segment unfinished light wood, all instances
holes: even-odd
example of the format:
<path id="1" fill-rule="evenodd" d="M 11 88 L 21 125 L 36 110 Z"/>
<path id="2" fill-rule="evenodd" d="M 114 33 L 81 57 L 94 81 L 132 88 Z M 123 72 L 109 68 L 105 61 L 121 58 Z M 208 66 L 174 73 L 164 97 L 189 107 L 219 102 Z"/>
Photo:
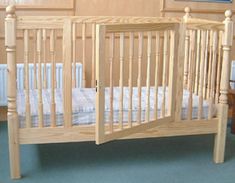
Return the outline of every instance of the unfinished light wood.
<path id="1" fill-rule="evenodd" d="M 123 104 L 124 88 L 123 90 L 124 82 L 124 43 L 125 45 L 124 40 L 125 42 L 124 37 L 125 39 L 124 34 L 125 33 L 120 33 L 120 68 L 119 85 L 120 92 L 119 101 L 119 128 L 122 129 L 123 127 Z"/>
<path id="2" fill-rule="evenodd" d="M 229 78 L 230 74 L 229 70 L 230 66 L 230 52 L 233 40 L 232 38 L 233 34 L 233 23 L 231 18 L 232 14 L 231 10 L 227 10 L 225 13 L 226 18 L 224 22 L 225 26 L 223 41 L 223 58 L 222 71 L 220 87 L 220 92 L 221 94 L 219 100 L 219 114 L 218 131 L 215 137 L 214 156 L 214 160 L 216 163 L 220 163 L 224 162 L 225 145 L 226 139 L 227 120 L 228 108 L 228 99 L 227 95 L 229 87 Z"/>
<path id="3" fill-rule="evenodd" d="M 216 73 L 217 56 L 218 40 L 217 41 L 218 36 L 217 31 L 214 31 L 213 34 L 213 40 L 212 57 L 212 64 L 211 68 L 212 66 L 211 77 L 210 88 L 211 88 L 209 96 L 210 96 L 209 100 L 209 104 L 208 119 L 212 119 L 213 115 L 212 112 L 213 108 L 212 110 L 213 105 L 215 102 L 215 89 Z"/>
<path id="4" fill-rule="evenodd" d="M 219 103 L 220 87 L 221 70 L 222 56 L 222 40 L 223 32 L 221 31 L 220 30 L 219 35 L 218 51 L 217 71 L 216 86 L 216 92 L 215 101 L 216 99 L 215 103 L 217 104 Z"/>
<path id="5" fill-rule="evenodd" d="M 56 128 L 45 128 L 39 129 L 35 128 L 27 129 L 20 129 L 19 133 L 20 138 L 19 140 L 21 144 L 36 144 L 55 143 L 76 142 L 80 142 L 95 141 L 95 125 L 86 125 L 84 126 L 75 126 L 71 128 L 67 129 L 58 127 Z M 137 133 L 124 137 L 119 139 L 136 139 L 145 138 L 166 137 L 170 137 L 187 135 L 191 135 L 214 134 L 217 132 L 218 128 L 217 129 L 218 120 L 219 119 L 215 118 L 209 121 L 207 120 L 203 120 L 195 122 L 195 120 L 189 121 L 188 120 L 177 122 L 167 122 L 163 124 L 162 123 L 158 124 L 154 128 Z"/>
<path id="6" fill-rule="evenodd" d="M 184 53 L 185 51 L 184 62 L 184 88 L 186 88 L 188 84 L 188 71 L 189 61 L 188 63 L 189 57 L 189 47 L 190 35 L 190 31 L 188 30 L 186 30 L 185 41 L 185 48 Z M 184 12 L 185 10 L 185 14 L 183 18 L 184 22 L 188 22 L 186 21 L 191 17 L 190 13 L 191 9 L 189 7 L 185 7 Z"/>
<path id="7" fill-rule="evenodd" d="M 37 29 L 37 54 L 38 68 L 37 85 L 38 83 L 37 89 L 38 87 L 38 114 L 39 126 L 37 127 L 42 128 L 44 126 L 43 123 L 43 108 L 42 91 L 42 49 L 41 51 L 42 45 L 41 43 L 42 39 L 42 32 L 40 28 L 38 31 Z"/>
<path id="8" fill-rule="evenodd" d="M 181 121 L 182 104 L 183 94 L 183 89 L 184 85 L 183 78 L 184 80 L 184 75 L 185 53 L 179 50 L 178 49 L 178 53 L 177 60 L 178 60 L 177 64 L 176 89 L 175 95 L 177 96 L 175 103 L 175 121 Z M 179 40 L 179 44 L 178 48 L 182 48 L 186 47 L 185 43 L 186 29 L 185 24 L 181 23 L 179 28 L 179 32 L 181 33 Z"/>
<path id="9" fill-rule="evenodd" d="M 29 84 L 29 32 L 28 30 L 24 30 L 24 58 L 25 78 L 25 106 L 26 122 L 26 127 L 29 128 L 31 127 L 31 112 L 30 101 Z"/>
<path id="10" fill-rule="evenodd" d="M 196 61 L 196 70 L 195 79 L 194 92 L 197 96 L 198 95 L 199 81 L 200 65 L 200 52 L 201 46 L 200 48 L 201 44 L 201 41 L 200 43 L 201 39 L 201 30 L 197 30 L 197 46 Z"/>
<path id="11" fill-rule="evenodd" d="M 86 87 L 86 26 L 87 28 L 86 23 L 83 23 L 82 26 L 82 56 L 83 72 L 83 87 Z"/>
<path id="12" fill-rule="evenodd" d="M 140 125 L 141 121 L 141 112 L 142 108 L 141 104 L 142 94 L 142 68 L 141 70 L 142 66 L 143 52 L 143 34 L 144 33 L 140 32 L 138 34 L 138 76 L 137 80 L 138 90 L 138 107 L 137 120 Z"/>
<path id="13" fill-rule="evenodd" d="M 203 87 L 203 98 L 206 99 L 207 91 L 207 86 L 208 70 L 208 65 L 209 65 L 208 61 L 209 63 L 208 58 L 209 42 L 209 32 L 207 29 L 206 34 L 206 44 L 205 51 L 205 55 L 204 60 L 205 58 L 204 65 L 205 63 L 204 68 L 204 72 L 203 70 L 204 75 L 203 78 L 204 76 Z"/>
<path id="14" fill-rule="evenodd" d="M 209 46 L 209 54 L 208 69 L 208 73 L 206 89 L 206 99 L 209 99 L 210 98 L 211 84 L 210 86 L 211 81 L 212 77 L 211 79 L 212 68 L 212 64 L 213 50 L 213 30 L 212 32 L 211 30 L 209 35 L 210 35 L 209 39 L 210 37 Z"/>
<path id="15" fill-rule="evenodd" d="M 67 19 L 64 24 L 63 37 L 63 105 L 64 125 L 67 129 L 68 128 L 72 126 L 72 23 L 70 19 Z"/>
<path id="16" fill-rule="evenodd" d="M 109 117 L 110 131 L 112 134 L 113 130 L 113 89 L 114 83 L 113 85 L 114 77 L 113 79 L 114 65 L 114 53 L 115 47 L 114 49 L 115 41 L 114 43 L 115 39 L 114 40 L 115 36 L 113 32 L 110 36 L 110 41 L 109 46 L 110 46 L 109 50 L 110 56 L 109 55 L 110 69 L 110 112 Z"/>
<path id="17" fill-rule="evenodd" d="M 176 84 L 175 80 L 177 72 L 175 68 L 177 67 L 176 62 L 177 64 L 178 50 L 177 46 L 179 43 L 179 26 L 175 27 L 175 30 L 170 31 L 170 50 L 169 67 L 169 74 L 168 91 L 168 116 L 172 116 L 174 118 L 175 106 L 176 94 L 175 96 L 176 88 Z M 156 77 L 155 80 L 156 82 Z"/>
<path id="18" fill-rule="evenodd" d="M 195 48 L 196 34 L 195 30 L 192 30 L 191 34 L 190 43 L 190 59 L 189 59 L 191 63 L 190 62 L 189 73 L 188 87 L 189 91 L 188 106 L 188 112 L 187 116 L 188 120 L 190 120 L 192 119 L 193 103 L 193 91 L 194 81 L 193 77 L 195 72 L 194 66 L 195 68 Z"/>
<path id="19" fill-rule="evenodd" d="M 46 89 L 47 87 L 47 77 L 48 79 L 47 75 L 47 71 L 46 62 L 47 62 L 46 53 L 47 48 L 46 47 L 47 34 L 46 29 L 43 29 L 42 31 L 42 35 L 43 45 L 42 43 L 43 49 L 43 67 L 44 65 L 43 70 L 43 89 Z"/>
<path id="20" fill-rule="evenodd" d="M 165 117 L 166 111 L 165 113 L 166 105 L 166 92 L 167 76 L 168 60 L 168 47 L 169 33 L 168 31 L 164 31 L 164 40 L 163 57 L 163 71 L 162 80 L 163 94 L 161 108 L 161 117 Z"/>
<path id="21" fill-rule="evenodd" d="M 206 44 L 206 40 L 207 36 L 206 36 L 207 34 L 205 30 L 202 30 L 201 33 L 201 52 L 200 56 L 201 54 L 200 61 L 200 69 L 201 73 L 200 71 L 199 84 L 199 100 L 198 113 L 198 117 L 199 121 L 202 117 L 203 101 L 203 92 L 204 86 L 203 88 L 204 84 L 204 74 L 205 58 L 205 54 L 207 54 L 207 52 L 205 52 Z"/>
<path id="22" fill-rule="evenodd" d="M 151 67 L 152 51 L 152 34 L 153 33 L 149 32 L 147 34 L 148 39 L 147 44 L 147 70 L 146 75 L 147 73 L 146 82 L 146 103 L 145 118 L 145 122 L 149 122 L 150 120 L 150 83 L 151 71 Z"/>
<path id="23" fill-rule="evenodd" d="M 73 65 L 73 71 L 72 69 L 73 73 L 73 78 L 72 76 L 73 80 L 73 84 L 72 82 L 73 88 L 76 88 L 76 25 L 74 22 L 72 25 L 72 48 L 73 52 L 72 50 L 73 58 L 72 57 Z"/>
<path id="24" fill-rule="evenodd" d="M 133 95 L 133 70 L 134 48 L 134 34 L 132 31 L 129 36 L 129 96 L 128 117 L 128 126 L 131 127 L 132 125 L 132 107 L 133 103 L 132 105 Z"/>
<path id="25" fill-rule="evenodd" d="M 191 24 L 200 20 L 186 21 L 178 27 L 179 23 L 184 20 L 177 18 L 133 17 L 71 17 L 67 16 L 53 17 L 36 16 L 32 17 L 21 17 L 15 18 L 14 13 L 9 13 L 15 8 L 10 8 L 7 14 L 6 23 L 6 39 L 8 67 L 8 77 L 9 81 L 8 90 L 8 118 L 11 173 L 13 178 L 20 178 L 19 159 L 19 144 L 70 142 L 89 141 L 94 140 L 99 144 L 113 140 L 120 139 L 126 139 L 200 134 L 216 134 L 215 143 L 214 158 L 216 163 L 223 163 L 227 114 L 227 96 L 229 72 L 229 66 L 232 35 L 233 34 L 231 16 L 231 12 L 227 12 L 224 29 L 218 26 L 217 22 L 207 21 L 201 21 L 200 26 Z M 31 33 L 35 30 L 37 39 L 29 42 L 33 42 L 32 48 L 36 46 L 36 52 L 35 60 L 40 62 L 37 67 L 43 64 L 43 39 L 46 37 L 41 34 L 44 29 L 50 37 L 50 55 L 50 62 L 52 65 L 52 72 L 55 76 L 55 66 L 56 62 L 55 55 L 58 41 L 55 43 L 57 35 L 61 40 L 63 31 L 63 40 L 62 42 L 64 59 L 63 60 L 64 77 L 63 94 L 66 103 L 63 107 L 68 111 L 63 114 L 70 120 L 64 120 L 64 126 L 56 126 L 56 121 L 52 119 L 55 114 L 51 113 L 51 123 L 49 127 L 37 128 L 19 128 L 18 117 L 16 110 L 16 61 L 15 56 L 16 36 L 16 32 L 22 35 L 23 30 L 27 30 Z M 204 88 L 206 93 L 207 91 L 203 84 L 205 77 L 207 80 L 207 65 L 208 39 L 210 31 L 223 32 L 223 60 L 221 77 L 215 79 L 219 82 L 221 96 L 217 106 L 218 118 L 212 116 L 210 120 L 204 119 L 181 120 L 184 77 L 184 55 L 189 56 L 189 47 L 185 46 L 185 33 L 186 29 L 192 29 L 191 32 L 201 30 L 200 47 L 200 71 L 198 76 L 199 84 L 199 95 L 203 100 Z M 71 114 L 72 104 L 71 92 L 74 85 L 72 79 L 73 74 L 72 69 L 75 60 L 72 47 L 75 37 L 82 40 L 77 42 L 77 48 L 81 48 L 81 58 L 84 51 L 82 39 L 92 39 L 92 31 L 89 31 L 90 26 L 87 26 L 87 30 L 75 36 L 72 24 L 77 23 L 84 30 L 84 24 L 89 25 L 97 23 L 95 54 L 96 64 L 89 69 L 87 63 L 84 70 L 92 70 L 94 66 L 96 69 L 96 120 L 96 124 L 72 126 Z M 123 79 L 120 90 L 127 85 L 131 85 L 131 81 L 127 84 L 128 75 L 125 73 L 131 69 L 124 61 L 128 56 L 125 51 L 128 47 L 128 41 L 125 41 L 128 36 L 129 32 L 138 33 L 138 53 L 130 54 L 137 58 L 136 65 L 133 61 L 133 77 L 132 90 L 136 83 L 138 90 L 138 121 L 129 120 L 133 126 L 129 127 L 127 122 L 123 122 L 121 130 L 119 123 L 113 123 L 113 131 L 110 127 L 110 123 L 105 123 L 104 115 L 105 105 L 105 84 L 109 81 L 105 80 L 109 73 L 105 74 L 108 64 L 106 60 L 111 58 L 107 50 L 112 50 L 116 51 L 121 46 L 117 67 L 118 69 L 121 63 L 120 74 L 117 74 L 118 79 Z M 155 103 L 155 113 L 156 120 L 146 123 L 142 122 L 141 109 L 147 106 L 141 106 L 141 93 L 142 85 L 148 78 L 150 73 L 151 79 L 150 84 L 154 83 L 156 92 L 158 85 L 161 86 L 162 76 L 164 76 L 166 81 L 163 85 L 168 86 L 168 92 L 172 93 L 172 98 L 167 98 L 173 101 L 172 106 L 168 106 L 175 112 L 171 115 L 167 114 L 162 119 L 157 119 L 157 108 Z M 156 31 L 162 35 L 156 33 L 156 40 L 164 38 L 164 32 L 170 32 L 171 35 L 166 36 L 165 45 L 157 41 L 155 50 L 149 54 L 147 49 L 146 32 L 155 33 L 149 41 L 153 42 Z M 118 39 L 120 35 L 121 30 L 122 32 L 119 46 L 112 48 L 111 38 L 108 46 L 106 40 L 112 32 Z M 156 67 L 151 69 L 147 77 L 142 71 L 146 68 L 149 72 L 148 59 L 149 55 L 155 54 L 157 63 L 159 59 L 159 65 L 155 65 L 151 62 L 156 59 L 152 58 L 150 63 Z M 214 81 L 214 59 L 212 56 L 211 75 L 210 83 L 213 92 L 215 86 L 211 85 Z M 50 100 L 51 109 L 55 101 L 53 92 L 56 87 L 56 83 L 52 83 L 51 90 L 52 99 Z M 167 54 L 169 58 L 165 64 L 164 72 L 161 74 L 161 57 L 166 60 Z M 192 70 L 193 75 L 195 75 L 194 58 L 189 63 L 188 71 Z M 23 53 L 22 47 L 17 47 L 17 53 Z M 173 55 L 173 42 L 177 45 Z M 91 55 L 86 55 L 86 62 L 92 57 Z M 196 78 L 193 76 L 190 82 L 193 83 Z M 216 48 L 216 44 L 214 40 L 212 48 Z M 201 105 L 201 111 L 201 115 L 205 112 Z M 158 48 L 161 52 L 161 56 L 158 55 Z M 198 50 L 194 50 L 198 58 Z M 40 82 L 35 82 L 38 88 Z M 137 75 L 137 84 L 134 78 Z M 164 50 L 164 55 L 161 49 L 162 46 Z M 115 62 L 114 56 L 113 54 L 113 62 Z M 28 39 L 31 40 L 31 34 Z M 174 57 L 176 61 L 172 62 Z M 178 35 L 179 41 L 176 40 Z M 196 46 L 196 38 L 194 41 Z M 168 51 L 166 55 L 166 47 Z M 37 79 L 42 78 L 38 76 Z M 210 94 L 211 97 L 214 93 Z"/>
<path id="26" fill-rule="evenodd" d="M 155 69 L 155 88 L 154 103 L 154 119 L 156 120 L 158 117 L 158 80 L 159 70 L 160 54 L 160 32 L 156 32 L 156 54 Z"/>
<path id="27" fill-rule="evenodd" d="M 19 130 L 18 115 L 16 109 L 17 108 L 16 97 L 17 88 L 16 83 L 16 75 L 17 77 L 16 68 L 16 28 L 15 7 L 13 6 L 8 6 L 6 10 L 5 27 L 5 42 L 7 57 L 7 61 L 8 73 L 7 71 L 8 83 L 7 88 L 8 94 L 7 92 L 8 100 L 8 111 L 7 115 L 8 121 L 8 126 L 9 148 L 9 156 L 10 164 L 11 178 L 14 179 L 18 179 L 21 177 L 20 168 L 20 163 Z"/>
<path id="28" fill-rule="evenodd" d="M 96 23 L 93 23 L 92 26 L 92 75 L 91 86 L 94 87 L 95 87 L 95 44 L 96 36 L 95 38 L 96 34 Z"/>
<path id="29" fill-rule="evenodd" d="M 50 119 L 51 123 L 51 127 L 55 127 L 56 125 L 56 109 L 55 96 L 56 80 L 56 70 L 55 51 L 55 30 L 50 30 L 50 54 L 51 70 L 51 115 Z"/>
<path id="30" fill-rule="evenodd" d="M 95 138 L 96 144 L 102 144 L 100 143 L 104 142 L 104 135 L 105 131 L 104 126 L 104 117 L 105 97 L 105 92 L 104 94 L 105 86 L 105 69 L 103 68 L 104 64 L 105 50 L 105 27 L 101 25 L 97 25 L 96 28 L 96 75 L 96 81 L 97 79 L 96 88 L 96 119 L 95 134 Z"/>
<path id="31" fill-rule="evenodd" d="M 37 81 L 37 31 L 35 30 L 33 30 L 33 46 L 34 44 L 33 49 L 33 58 L 34 68 L 33 72 L 34 76 L 33 75 L 34 79 L 34 89 L 37 89 L 37 84 L 38 86 Z"/>

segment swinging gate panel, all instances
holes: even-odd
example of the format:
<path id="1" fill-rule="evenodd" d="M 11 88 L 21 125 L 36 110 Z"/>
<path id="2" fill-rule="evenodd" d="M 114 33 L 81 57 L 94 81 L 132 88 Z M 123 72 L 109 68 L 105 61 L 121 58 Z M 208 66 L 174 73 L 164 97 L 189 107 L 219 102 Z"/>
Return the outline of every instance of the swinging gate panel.
<path id="1" fill-rule="evenodd" d="M 125 24 L 101 25 L 96 25 L 96 133 L 96 144 L 100 144 L 128 136 L 135 133 L 140 133 L 144 131 L 155 127 L 161 124 L 174 121 L 174 117 L 176 102 L 176 84 L 175 80 L 177 72 L 178 47 L 179 43 L 179 23 L 165 23 Z M 119 78 L 118 82 L 114 81 L 114 72 L 118 72 Z M 118 97 L 118 110 L 114 99 Z M 114 113 L 118 113 L 118 117 L 115 118 Z M 119 65 L 114 65 L 117 61 Z M 134 99 L 134 90 L 136 94 Z M 161 94 L 159 99 L 159 92 Z M 146 74 L 142 71 L 145 70 Z"/>

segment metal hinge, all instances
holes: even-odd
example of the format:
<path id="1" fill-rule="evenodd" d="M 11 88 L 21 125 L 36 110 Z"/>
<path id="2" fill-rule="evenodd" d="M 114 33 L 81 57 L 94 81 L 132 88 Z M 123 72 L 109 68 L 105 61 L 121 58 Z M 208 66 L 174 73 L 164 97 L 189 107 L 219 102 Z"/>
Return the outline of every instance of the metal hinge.
<path id="1" fill-rule="evenodd" d="M 97 79 L 95 82 L 95 87 L 97 93 Z"/>

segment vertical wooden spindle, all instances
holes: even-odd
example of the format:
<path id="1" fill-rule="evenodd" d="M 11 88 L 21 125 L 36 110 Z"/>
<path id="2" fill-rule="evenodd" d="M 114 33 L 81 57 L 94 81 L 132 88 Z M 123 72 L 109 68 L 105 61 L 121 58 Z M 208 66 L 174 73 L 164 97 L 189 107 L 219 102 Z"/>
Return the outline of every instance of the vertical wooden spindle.
<path id="1" fill-rule="evenodd" d="M 47 75 L 46 60 L 46 38 L 47 40 L 46 35 L 46 29 L 43 29 L 42 34 L 43 34 L 42 38 L 43 36 L 42 40 L 43 38 L 43 67 L 44 65 L 43 70 L 43 88 L 46 89 L 47 87 Z"/>
<path id="2" fill-rule="evenodd" d="M 210 31 L 210 40 L 209 55 L 209 59 L 208 72 L 207 85 L 207 89 L 206 98 L 209 99 L 210 99 L 211 85 L 210 86 L 211 81 L 212 65 L 213 49 L 213 31 Z"/>
<path id="3" fill-rule="evenodd" d="M 176 84 L 175 85 L 176 72 L 175 65 L 176 67 L 178 52 L 177 54 L 178 49 L 176 43 L 180 42 L 179 41 L 178 31 L 180 30 L 171 30 L 170 33 L 170 50 L 169 67 L 169 75 L 168 92 L 168 105 L 167 110 L 168 108 L 167 115 L 170 116 L 174 117 L 175 116 L 174 111 L 175 113 L 175 102 L 176 96 L 175 92 Z"/>
<path id="4" fill-rule="evenodd" d="M 50 119 L 51 123 L 51 127 L 55 127 L 56 125 L 56 112 L 55 95 L 55 91 L 56 75 L 56 71 L 55 54 L 55 30 L 51 30 L 50 33 L 50 52 L 51 68 L 51 117 Z"/>
<path id="5" fill-rule="evenodd" d="M 219 102 L 220 88 L 221 69 L 222 57 L 222 40 L 223 32 L 221 31 L 219 32 L 219 36 L 218 51 L 218 57 L 217 68 L 217 72 L 216 87 L 216 104 L 220 103 Z"/>
<path id="6" fill-rule="evenodd" d="M 168 31 L 164 31 L 164 43 L 163 58 L 163 77 L 162 81 L 163 95 L 162 102 L 161 117 L 165 117 L 165 112 L 166 100 L 165 102 L 166 98 L 166 78 L 167 70 L 168 54 L 168 45 L 169 33 Z"/>
<path id="7" fill-rule="evenodd" d="M 140 124 L 141 122 L 141 117 L 142 107 L 141 103 L 142 99 L 142 68 L 141 70 L 142 66 L 143 52 L 143 34 L 141 31 L 138 35 L 138 77 L 137 81 L 138 89 L 138 108 L 137 119 L 137 123 Z"/>
<path id="8" fill-rule="evenodd" d="M 86 23 L 83 23 L 82 26 L 82 44 L 83 42 L 82 47 L 82 55 L 83 71 L 83 87 L 86 87 Z"/>
<path id="9" fill-rule="evenodd" d="M 24 60 L 25 76 L 25 94 L 26 98 L 25 96 L 26 102 L 25 101 L 26 105 L 25 103 L 26 112 L 25 110 L 26 116 L 26 128 L 30 128 L 31 126 L 31 118 L 30 101 L 29 84 L 29 30 L 24 30 L 24 58 L 25 62 Z"/>
<path id="10" fill-rule="evenodd" d="M 195 81 L 194 92 L 197 96 L 198 95 L 199 81 L 200 64 L 200 52 L 201 46 L 200 48 L 201 44 L 200 46 L 201 36 L 201 30 L 197 30 L 197 46 L 196 61 L 196 70 Z"/>
<path id="11" fill-rule="evenodd" d="M 120 92 L 119 103 L 119 128 L 122 129 L 123 127 L 123 93 L 124 71 L 124 48 L 125 50 L 124 45 L 124 33 L 120 33 L 120 69 L 119 88 Z"/>
<path id="12" fill-rule="evenodd" d="M 134 51 L 134 34 L 132 31 L 129 36 L 129 98 L 128 115 L 128 126 L 131 127 L 132 125 L 132 106 L 133 90 L 133 67 Z"/>
<path id="13" fill-rule="evenodd" d="M 42 67 L 41 69 L 42 64 L 42 60 L 41 56 L 42 52 L 41 49 L 42 45 L 41 42 L 42 36 L 42 32 L 39 28 L 39 30 L 37 30 L 37 51 L 38 67 L 38 88 L 37 86 L 38 90 L 38 108 L 39 124 L 39 128 L 42 128 L 43 126 L 43 110 L 42 93 Z"/>
<path id="14" fill-rule="evenodd" d="M 152 33 L 150 32 L 147 33 L 148 40 L 147 45 L 147 70 L 146 87 L 146 91 L 147 89 L 146 96 L 146 112 L 145 121 L 148 122 L 150 121 L 150 84 L 151 72 L 151 68 L 152 46 Z"/>
<path id="15" fill-rule="evenodd" d="M 109 51 L 110 55 L 109 62 L 110 60 L 110 108 L 109 121 L 110 131 L 112 134 L 113 130 L 113 79 L 114 81 L 113 76 L 113 69 L 114 53 L 114 42 L 115 36 L 113 32 L 110 36 L 110 41 L 109 45 L 110 45 Z"/>
<path id="16" fill-rule="evenodd" d="M 72 40 L 73 44 L 72 42 L 73 46 L 72 45 L 73 49 L 73 84 L 72 82 L 73 88 L 74 88 L 78 87 L 76 85 L 77 81 L 76 80 L 76 23 L 73 23 L 72 26 Z"/>
<path id="17" fill-rule="evenodd" d="M 156 61 L 155 65 L 156 63 L 155 68 L 155 89 L 154 104 L 154 119 L 157 119 L 158 117 L 158 82 L 159 76 L 158 78 L 159 72 L 158 73 L 159 68 L 160 54 L 160 33 L 158 32 L 156 32 Z"/>
<path id="18" fill-rule="evenodd" d="M 192 118 L 192 113 L 193 97 L 193 82 L 194 84 L 193 76 L 195 72 L 194 70 L 195 62 L 195 38 L 196 34 L 195 30 L 193 30 L 191 35 L 190 44 L 190 58 L 191 56 L 190 60 L 191 62 L 189 72 L 189 81 L 188 85 L 189 89 L 188 108 L 188 120 L 191 120 Z"/>
<path id="19" fill-rule="evenodd" d="M 213 43 L 212 54 L 212 64 L 211 79 L 211 83 L 209 83 L 210 85 L 211 90 L 210 91 L 209 108 L 208 117 L 210 120 L 213 116 L 212 111 L 212 106 L 214 102 L 215 96 L 215 86 L 216 72 L 216 68 L 217 54 L 218 36 L 217 31 L 214 31 L 213 34 L 213 40 L 212 45 Z"/>
<path id="20" fill-rule="evenodd" d="M 95 38 L 96 34 L 95 30 L 96 28 L 96 23 L 93 23 L 92 26 L 92 77 L 91 86 L 94 87 L 95 87 L 95 42 L 96 36 Z"/>
<path id="21" fill-rule="evenodd" d="M 206 60 L 205 59 L 207 52 L 205 51 L 207 42 L 206 39 L 207 41 L 207 35 L 208 35 L 206 31 L 202 30 L 204 31 L 201 31 L 201 52 L 200 57 L 201 55 L 200 62 L 201 62 L 200 65 L 200 69 L 199 86 L 199 100 L 198 115 L 198 119 L 201 119 L 202 117 L 203 103 L 203 99 L 204 83 L 204 68 Z"/>
<path id="22" fill-rule="evenodd" d="M 72 23 L 71 19 L 66 19 L 64 23 L 63 30 L 63 99 L 64 119 L 64 127 L 66 128 L 70 128 L 72 125 Z"/>
<path id="23" fill-rule="evenodd" d="M 209 65 L 208 60 L 208 54 L 209 38 L 209 31 L 207 31 L 206 34 L 206 44 L 205 51 L 205 55 L 204 59 L 205 59 L 204 65 L 205 63 L 203 73 L 204 73 L 204 77 L 203 86 L 204 84 L 203 89 L 203 98 L 206 99 L 207 91 L 207 84 L 208 70 L 207 72 L 208 68 L 208 63 Z"/>
<path id="24" fill-rule="evenodd" d="M 188 30 L 186 31 L 185 42 L 185 49 L 184 64 L 184 88 L 186 88 L 188 83 L 188 74 L 189 58 L 189 47 L 190 31 Z"/>
<path id="25" fill-rule="evenodd" d="M 34 74 L 33 72 L 34 78 L 34 89 L 36 90 L 38 85 L 37 82 L 37 69 L 38 71 L 37 64 L 37 30 L 35 30 L 33 31 L 34 35 L 33 38 L 33 42 L 34 48 L 33 46 L 34 52 L 33 56 L 34 56 L 33 60 L 34 64 L 34 71 L 33 69 Z"/>

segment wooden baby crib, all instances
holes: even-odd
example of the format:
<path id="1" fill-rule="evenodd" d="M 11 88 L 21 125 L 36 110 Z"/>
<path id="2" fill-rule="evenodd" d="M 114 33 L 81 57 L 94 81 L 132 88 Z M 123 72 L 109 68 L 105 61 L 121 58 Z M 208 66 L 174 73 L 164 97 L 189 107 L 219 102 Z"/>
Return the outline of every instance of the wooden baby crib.
<path id="1" fill-rule="evenodd" d="M 7 15 L 5 22 L 6 45 L 8 69 L 8 119 L 11 177 L 15 179 L 20 178 L 20 159 L 19 144 L 30 144 L 91 141 L 101 144 L 117 139 L 147 138 L 186 135 L 209 134 L 215 134 L 214 160 L 216 164 L 224 162 L 224 156 L 227 116 L 227 95 L 229 79 L 230 51 L 232 44 L 233 30 L 232 15 L 231 11 L 225 11 L 226 18 L 224 22 L 220 22 L 191 18 L 189 14 L 189 8 L 185 9 L 186 15 L 182 18 L 130 17 L 82 17 L 22 16 L 16 17 L 14 5 L 6 8 Z M 17 60 L 23 60 L 25 68 L 25 90 L 17 91 L 16 84 L 17 80 L 16 66 Z M 55 65 L 61 58 L 63 65 L 63 90 L 56 88 Z M 84 88 L 76 88 L 76 74 L 75 67 L 77 60 L 83 63 L 83 82 Z M 34 64 L 34 90 L 29 89 L 29 63 Z M 52 68 L 49 74 L 42 65 L 48 63 Z M 17 37 L 23 37 L 23 46 L 19 46 L 20 39 L 16 44 Z M 50 86 L 46 85 L 48 79 L 52 80 Z M 86 65 L 90 62 L 90 68 Z"/>

